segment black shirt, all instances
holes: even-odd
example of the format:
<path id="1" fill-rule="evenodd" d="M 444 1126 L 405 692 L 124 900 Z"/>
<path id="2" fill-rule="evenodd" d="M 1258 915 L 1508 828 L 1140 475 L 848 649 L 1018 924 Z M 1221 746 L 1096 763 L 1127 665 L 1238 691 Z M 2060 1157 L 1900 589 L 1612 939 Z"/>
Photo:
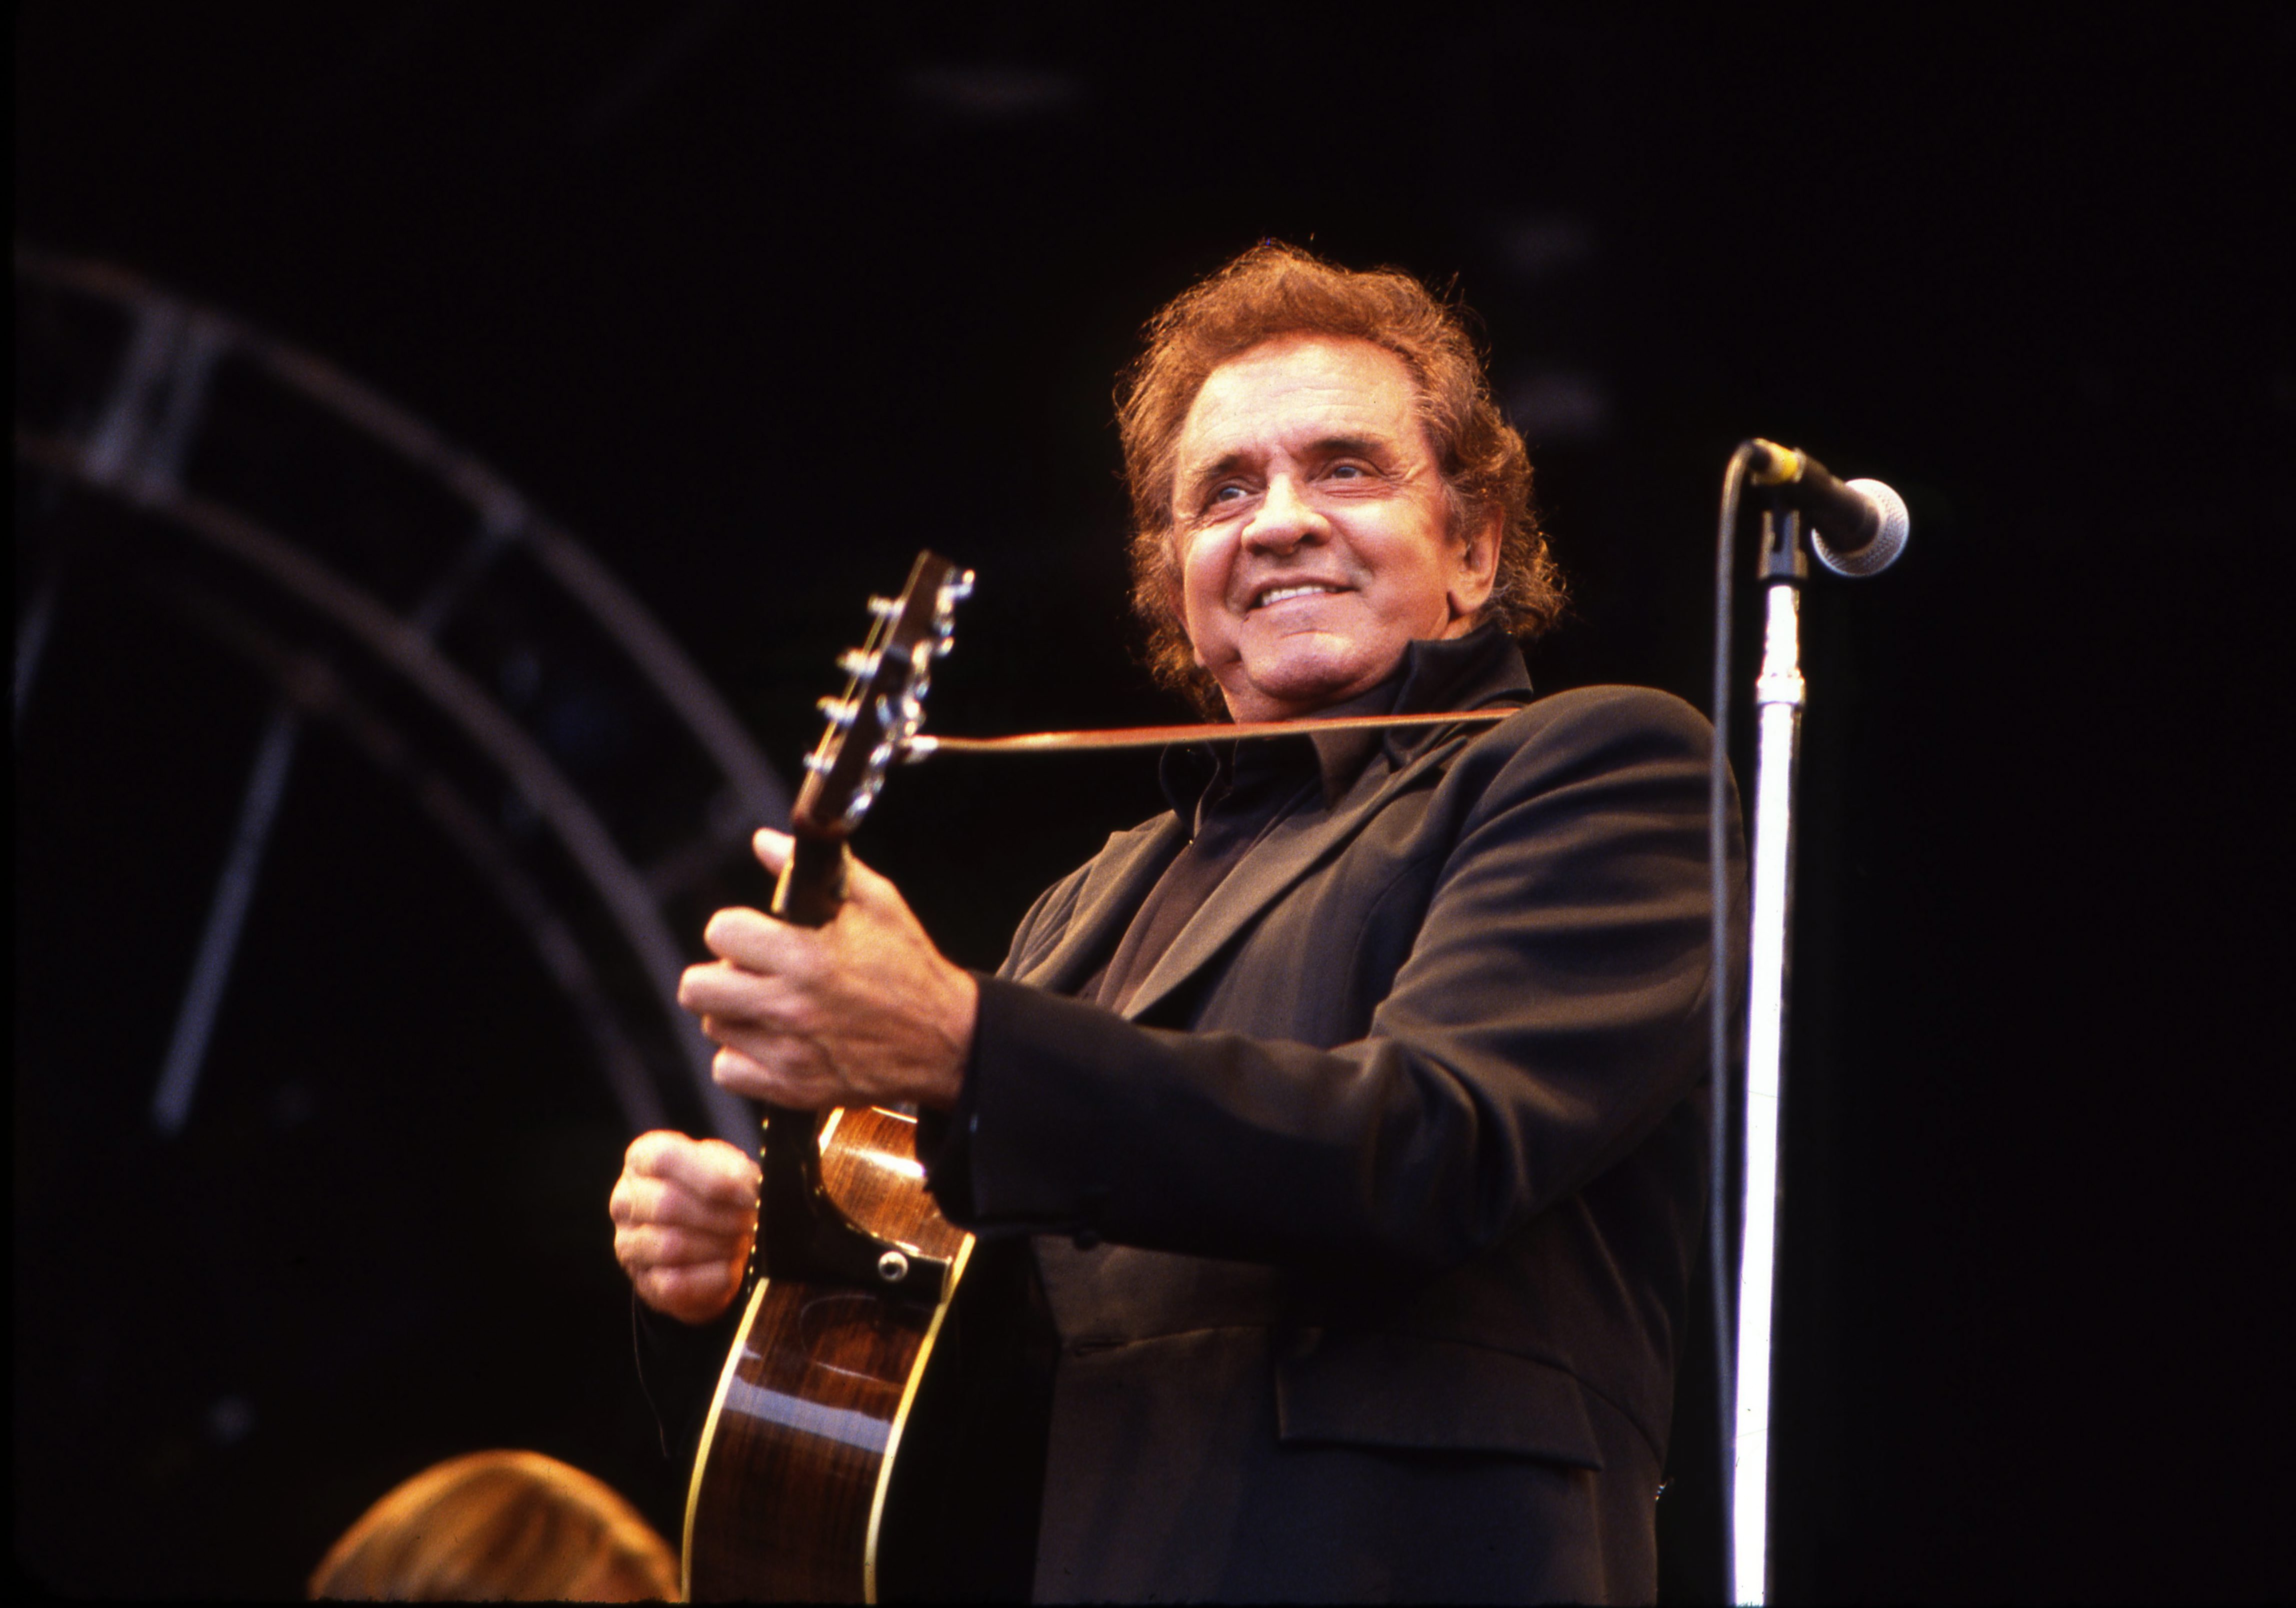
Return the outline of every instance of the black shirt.
<path id="1" fill-rule="evenodd" d="M 1375 732 L 1341 732 L 1201 743 L 1166 750 L 1159 777 L 1177 817 L 1191 823 L 1191 834 L 1144 901 L 1107 962 L 1078 992 L 1078 997 L 1120 1012 L 1190 918 L 1272 826 L 1317 796 L 1326 804 L 1344 791 L 1376 745 Z M 1318 718 L 1390 714 L 1403 677 L 1399 672 L 1355 699 L 1317 711 Z"/>

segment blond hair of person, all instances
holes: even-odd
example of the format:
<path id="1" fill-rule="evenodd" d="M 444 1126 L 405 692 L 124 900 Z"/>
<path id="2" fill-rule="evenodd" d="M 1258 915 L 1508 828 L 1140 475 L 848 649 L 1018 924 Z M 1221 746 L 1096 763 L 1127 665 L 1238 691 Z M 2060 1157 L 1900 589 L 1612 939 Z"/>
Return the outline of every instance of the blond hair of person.
<path id="1" fill-rule="evenodd" d="M 625 1498 L 593 1476 L 537 1452 L 498 1450 L 470 1453 L 433 1465 L 398 1485 L 371 1506 L 331 1548 L 308 1582 L 311 1598 L 365 1600 L 635 1601 L 675 1599 L 678 1589 L 677 1561 L 668 1546 Z"/>

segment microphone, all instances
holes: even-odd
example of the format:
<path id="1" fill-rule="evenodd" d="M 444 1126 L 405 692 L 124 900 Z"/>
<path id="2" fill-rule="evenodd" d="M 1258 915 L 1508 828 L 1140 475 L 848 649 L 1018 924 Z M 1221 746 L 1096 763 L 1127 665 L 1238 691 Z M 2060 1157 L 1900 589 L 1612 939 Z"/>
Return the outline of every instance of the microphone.
<path id="1" fill-rule="evenodd" d="M 1786 502 L 1801 511 L 1812 526 L 1812 545 L 1821 561 L 1839 575 L 1858 578 L 1881 573 L 1902 554 L 1909 531 L 1909 515 L 1902 498 L 1886 484 L 1874 479 L 1839 480 L 1808 453 L 1758 438 L 1750 443 L 1749 472 L 1755 484 L 1774 487 Z"/>

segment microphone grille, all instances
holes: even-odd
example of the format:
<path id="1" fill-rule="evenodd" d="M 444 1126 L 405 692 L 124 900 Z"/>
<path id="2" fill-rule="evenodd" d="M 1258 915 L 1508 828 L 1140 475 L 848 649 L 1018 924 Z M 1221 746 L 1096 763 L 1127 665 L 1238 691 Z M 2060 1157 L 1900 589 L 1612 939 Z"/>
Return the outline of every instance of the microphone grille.
<path id="1" fill-rule="evenodd" d="M 1812 531 L 1812 545 L 1820 560 L 1839 575 L 1855 578 L 1873 575 L 1889 567 L 1903 552 L 1910 531 L 1909 515 L 1903 499 L 1887 484 L 1868 478 L 1846 482 L 1847 486 L 1865 497 L 1880 515 L 1880 529 L 1871 540 L 1850 552 L 1840 553 L 1827 544 L 1822 534 Z"/>

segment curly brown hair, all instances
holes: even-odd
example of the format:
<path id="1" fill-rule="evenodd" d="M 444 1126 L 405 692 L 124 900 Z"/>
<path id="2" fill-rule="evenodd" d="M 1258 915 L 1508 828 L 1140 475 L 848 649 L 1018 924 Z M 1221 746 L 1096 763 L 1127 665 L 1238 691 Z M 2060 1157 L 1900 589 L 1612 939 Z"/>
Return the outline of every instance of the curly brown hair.
<path id="1" fill-rule="evenodd" d="M 1394 268 L 1348 271 L 1289 244 L 1267 240 L 1168 303 L 1144 327 L 1143 353 L 1119 379 L 1118 418 L 1135 520 L 1130 547 L 1133 608 L 1147 631 L 1145 658 L 1154 678 L 1216 716 L 1225 711 L 1216 681 L 1196 663 L 1185 631 L 1173 534 L 1177 445 L 1188 412 L 1205 380 L 1219 365 L 1274 338 L 1300 334 L 1367 340 L 1394 354 L 1413 375 L 1419 413 L 1444 482 L 1454 531 L 1500 513 L 1503 528 L 1494 591 L 1478 616 L 1527 639 L 1552 626 L 1564 607 L 1562 584 L 1530 501 L 1532 471 L 1524 443 L 1491 399 L 1484 362 L 1465 326 L 1463 307 L 1435 297 L 1414 277 Z"/>

